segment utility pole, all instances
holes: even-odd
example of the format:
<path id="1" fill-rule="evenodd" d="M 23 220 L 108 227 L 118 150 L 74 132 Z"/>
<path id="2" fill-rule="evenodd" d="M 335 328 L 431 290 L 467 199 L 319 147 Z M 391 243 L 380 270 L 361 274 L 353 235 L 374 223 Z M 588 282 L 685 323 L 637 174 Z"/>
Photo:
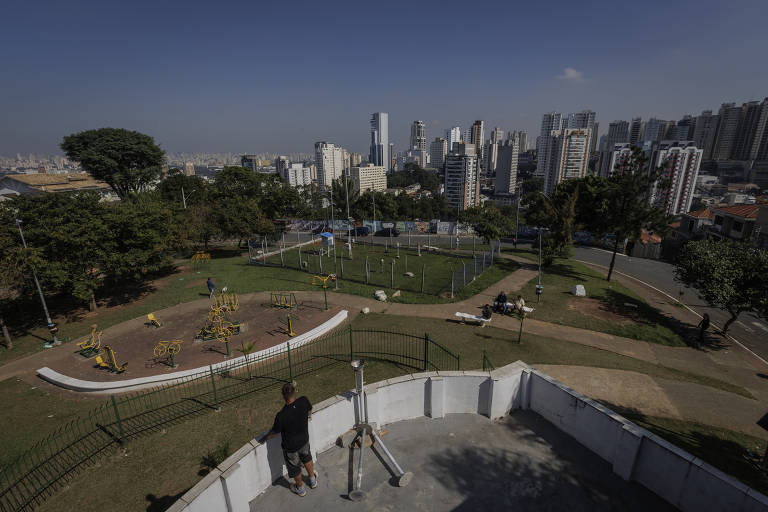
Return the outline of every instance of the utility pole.
<path id="1" fill-rule="evenodd" d="M 44 311 L 47 323 L 47 326 L 53 337 L 53 345 L 46 343 L 46 348 L 55 345 L 57 346 L 61 344 L 56 335 L 57 329 L 50 316 L 36 273 L 34 269 L 32 269 L 34 281 L 36 285 Z M 27 245 L 23 233 L 21 226 L 22 221 L 16 218 L 16 222 L 24 248 L 27 249 Z"/>
<path id="2" fill-rule="evenodd" d="M 373 206 L 373 233 L 375 236 L 376 226 L 376 220 L 375 199 L 375 195 L 374 197 L 375 192 L 371 189 L 371 194 Z"/>
<path id="3" fill-rule="evenodd" d="M 347 241 L 348 245 L 350 258 L 352 257 L 351 232 L 351 222 L 349 205 L 348 182 L 347 178 L 349 177 L 345 173 L 345 185 L 346 203 L 347 217 L 348 233 L 348 237 Z"/>
<path id="4" fill-rule="evenodd" d="M 519 218 L 520 200 L 520 196 L 523 182 L 521 182 L 517 189 L 517 195 L 516 218 L 516 224 L 515 243 L 515 247 L 519 239 Z"/>
<path id="5" fill-rule="evenodd" d="M 335 280 L 334 278 L 335 287 L 338 291 L 338 277 L 336 255 L 336 245 L 335 234 L 334 227 L 335 229 L 334 216 L 333 193 L 332 187 L 333 183 L 331 181 L 330 194 L 331 223 L 331 230 L 333 243 L 334 265 L 334 270 Z"/>

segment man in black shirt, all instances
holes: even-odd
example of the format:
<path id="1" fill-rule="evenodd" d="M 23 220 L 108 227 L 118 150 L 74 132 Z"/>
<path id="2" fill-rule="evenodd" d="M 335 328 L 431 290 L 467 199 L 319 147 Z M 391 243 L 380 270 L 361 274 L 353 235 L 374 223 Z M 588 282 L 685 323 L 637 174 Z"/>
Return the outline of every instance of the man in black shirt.
<path id="1" fill-rule="evenodd" d="M 285 462 L 290 478 L 294 478 L 295 482 L 290 487 L 293 492 L 302 497 L 306 496 L 307 492 L 303 485 L 302 478 L 301 465 L 303 464 L 309 474 L 309 486 L 313 489 L 317 487 L 317 474 L 314 470 L 309 441 L 308 426 L 308 421 L 311 417 L 312 406 L 306 395 L 296 399 L 296 388 L 290 383 L 285 383 L 282 389 L 282 394 L 286 404 L 276 415 L 272 429 L 257 441 L 261 443 L 279 434 L 283 437 L 281 443 Z"/>

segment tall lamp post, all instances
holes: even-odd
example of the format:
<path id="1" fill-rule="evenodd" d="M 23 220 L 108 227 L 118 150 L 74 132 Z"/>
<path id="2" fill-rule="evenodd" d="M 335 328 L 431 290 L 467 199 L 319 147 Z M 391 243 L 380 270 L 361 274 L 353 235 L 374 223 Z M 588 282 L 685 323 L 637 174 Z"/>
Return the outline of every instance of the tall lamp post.
<path id="1" fill-rule="evenodd" d="M 50 348 L 52 346 L 61 344 L 56 335 L 57 329 L 56 324 L 52 322 L 47 305 L 38 280 L 35 270 L 32 269 L 34 281 L 43 307 L 47 323 L 47 326 L 53 337 L 53 344 L 47 343 L 45 344 L 46 348 Z M 27 249 L 27 245 L 23 233 L 21 226 L 22 222 L 20 219 L 16 219 L 16 222 L 24 248 Z"/>
<path id="2" fill-rule="evenodd" d="M 334 281 L 335 289 L 338 290 L 338 276 L 336 254 L 336 243 L 334 229 L 335 228 L 334 217 L 333 191 L 332 189 L 333 181 L 330 188 L 330 199 L 331 221 L 331 231 L 333 235 L 332 239 L 333 241 L 334 267 L 334 274 L 335 278 Z"/>
<path id="3" fill-rule="evenodd" d="M 539 256 L 538 260 L 539 265 L 538 278 L 538 283 L 536 286 L 537 303 L 539 302 L 541 294 L 543 293 L 543 287 L 541 283 L 542 273 L 542 231 L 541 226 L 538 227 L 539 237 Z M 549 201 L 549 197 L 545 193 L 540 191 L 547 201 Z"/>

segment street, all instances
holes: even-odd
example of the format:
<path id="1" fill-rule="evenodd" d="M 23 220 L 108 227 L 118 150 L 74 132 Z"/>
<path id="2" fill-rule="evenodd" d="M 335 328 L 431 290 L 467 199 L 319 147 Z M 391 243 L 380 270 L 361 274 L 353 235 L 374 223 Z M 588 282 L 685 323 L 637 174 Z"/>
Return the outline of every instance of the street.
<path id="1" fill-rule="evenodd" d="M 683 302 L 691 309 L 700 315 L 708 313 L 714 326 L 721 327 L 730 316 L 727 312 L 707 305 L 703 300 L 699 298 L 695 290 L 679 283 L 674 280 L 673 266 L 668 263 L 655 260 L 639 258 L 630 258 L 624 255 L 617 254 L 616 259 L 615 270 L 631 277 L 638 279 Z M 737 320 L 729 327 L 729 335 L 764 359 L 768 361 L 768 323 L 752 314 L 742 313 Z M 574 247 L 574 259 L 604 266 L 606 269 L 610 265 L 611 253 L 605 250 L 588 247 Z M 683 297 L 678 293 L 683 290 Z"/>

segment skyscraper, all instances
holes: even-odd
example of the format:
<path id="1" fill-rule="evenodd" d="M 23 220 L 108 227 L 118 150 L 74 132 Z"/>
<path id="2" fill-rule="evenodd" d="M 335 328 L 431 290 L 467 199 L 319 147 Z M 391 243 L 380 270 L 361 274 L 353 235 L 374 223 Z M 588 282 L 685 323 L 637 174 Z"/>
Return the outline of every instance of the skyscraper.
<path id="1" fill-rule="evenodd" d="M 591 134 L 591 129 L 585 128 L 583 129 L 574 129 L 552 130 L 551 135 L 552 151 L 550 157 L 549 172 L 545 179 L 545 193 L 551 193 L 557 184 L 568 179 L 584 178 L 588 169 Z"/>
<path id="2" fill-rule="evenodd" d="M 445 158 L 448 151 L 447 142 L 445 138 L 436 138 L 430 145 L 430 166 L 435 169 L 442 170 L 444 166 Z"/>
<path id="3" fill-rule="evenodd" d="M 490 142 L 493 144 L 503 142 L 504 136 L 504 130 L 497 126 L 492 131 L 490 137 Z"/>
<path id="4" fill-rule="evenodd" d="M 538 157 L 538 163 L 535 176 L 545 180 L 545 186 L 549 175 L 551 166 L 553 145 L 552 132 L 561 129 L 561 114 L 557 112 L 551 112 L 543 115 L 540 134 L 536 141 Z"/>
<path id="5" fill-rule="evenodd" d="M 758 121 L 750 153 L 750 160 L 768 160 L 768 98 L 765 98 L 761 104 L 761 110 L 760 117 Z"/>
<path id="6" fill-rule="evenodd" d="M 456 126 L 446 130 L 446 134 L 445 138 L 447 142 L 448 148 L 447 148 L 449 152 L 453 150 L 454 143 L 460 142 L 462 139 L 461 130 L 459 126 Z"/>
<path id="7" fill-rule="evenodd" d="M 511 194 L 515 192 L 517 181 L 518 161 L 520 150 L 520 141 L 519 136 L 515 136 L 502 143 L 496 145 L 498 151 L 495 184 L 495 194 L 504 193 Z"/>
<path id="8" fill-rule="evenodd" d="M 391 162 L 392 158 L 390 152 L 390 145 L 388 135 L 388 113 L 378 112 L 372 114 L 370 123 L 371 133 L 371 141 L 369 161 L 375 165 L 384 166 L 389 170 L 392 164 Z"/>
<path id="9" fill-rule="evenodd" d="M 587 128 L 592 129 L 595 123 L 596 115 L 594 111 L 588 110 L 569 114 L 563 121 L 563 129 L 571 128 L 572 129 Z"/>
<path id="10" fill-rule="evenodd" d="M 678 215 L 689 211 L 702 158 L 702 150 L 698 148 L 690 141 L 664 141 L 655 148 L 651 160 L 652 168 L 662 166 L 664 170 L 662 177 L 669 181 L 669 186 L 665 188 L 654 187 L 650 201 L 669 215 Z"/>
<path id="11" fill-rule="evenodd" d="M 413 122 L 411 128 L 410 149 L 426 150 L 426 144 L 425 127 L 423 121 L 418 120 Z"/>
<path id="12" fill-rule="evenodd" d="M 754 140 L 756 136 L 763 108 L 760 102 L 756 101 L 751 101 L 742 105 L 742 113 L 731 158 L 737 160 L 749 160 Z"/>
<path id="13" fill-rule="evenodd" d="M 643 142 L 650 142 L 652 143 L 661 140 L 663 137 L 662 124 L 665 122 L 655 118 L 651 118 L 646 121 L 642 139 Z"/>
<path id="14" fill-rule="evenodd" d="M 482 159 L 483 155 L 484 135 L 484 121 L 480 120 L 476 120 L 473 124 L 471 128 L 470 134 L 470 138 L 469 142 L 474 146 L 475 150 L 475 154 L 478 158 L 478 162 Z"/>
<path id="15" fill-rule="evenodd" d="M 610 123 L 609 124 L 606 142 L 608 149 L 612 149 L 614 144 L 629 142 L 629 122 L 621 120 L 617 120 Z"/>
<path id="16" fill-rule="evenodd" d="M 719 119 L 719 115 L 713 115 L 711 110 L 706 110 L 697 116 L 692 140 L 697 148 L 702 149 L 702 160 L 711 160 L 714 148 L 714 143 Z"/>
<path id="17" fill-rule="evenodd" d="M 344 167 L 344 162 L 343 149 L 333 144 L 323 141 L 315 143 L 315 159 L 317 167 L 317 177 L 318 185 L 322 188 L 330 186 L 333 180 L 342 175 Z"/>
<path id="18" fill-rule="evenodd" d="M 445 161 L 445 198 L 455 208 L 462 210 L 479 205 L 479 182 L 477 162 L 477 157 L 474 153 L 474 146 L 467 143 L 457 143 L 453 151 L 447 153 Z"/>
<path id="19" fill-rule="evenodd" d="M 642 126 L 642 121 L 640 117 L 632 119 L 629 131 L 629 143 L 633 146 L 637 146 L 640 141 L 641 130 Z"/>
<path id="20" fill-rule="evenodd" d="M 289 161 L 288 157 L 284 156 L 277 156 L 275 159 L 275 170 L 277 174 L 281 176 L 285 176 L 285 171 L 289 165 Z"/>
<path id="21" fill-rule="evenodd" d="M 723 103 L 718 113 L 719 119 L 712 155 L 712 159 L 721 161 L 731 159 L 733 153 L 736 145 L 736 139 L 739 127 L 743 114 L 742 108 L 734 103 Z"/>

